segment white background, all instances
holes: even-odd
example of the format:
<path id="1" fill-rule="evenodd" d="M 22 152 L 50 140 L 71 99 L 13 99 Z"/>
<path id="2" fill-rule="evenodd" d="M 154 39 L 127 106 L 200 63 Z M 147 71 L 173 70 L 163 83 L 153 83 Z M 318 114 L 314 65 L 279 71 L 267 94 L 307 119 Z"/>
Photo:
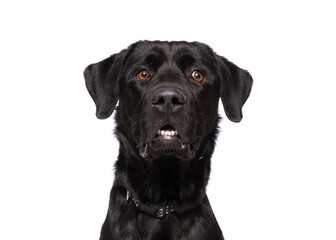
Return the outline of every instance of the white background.
<path id="1" fill-rule="evenodd" d="M 195 40 L 207 43 L 217 52 L 251 73 L 255 81 L 251 95 L 244 107 L 244 120 L 238 124 L 232 123 L 224 116 L 222 105 L 219 109 L 222 116 L 221 133 L 213 159 L 211 179 L 208 188 L 208 195 L 226 240 L 311 240 L 315 239 L 336 240 L 336 207 L 335 98 L 336 14 L 332 1 L 185 1 L 94 1 L 13 1 L 0 2 L 0 115 L 0 240 L 20 239 L 49 240 L 97 239 L 107 210 L 109 194 L 113 178 L 113 165 L 118 153 L 118 144 L 113 134 L 114 123 L 112 118 L 103 121 L 95 119 L 95 106 L 85 87 L 82 72 L 88 64 L 99 61 L 139 40 Z"/>

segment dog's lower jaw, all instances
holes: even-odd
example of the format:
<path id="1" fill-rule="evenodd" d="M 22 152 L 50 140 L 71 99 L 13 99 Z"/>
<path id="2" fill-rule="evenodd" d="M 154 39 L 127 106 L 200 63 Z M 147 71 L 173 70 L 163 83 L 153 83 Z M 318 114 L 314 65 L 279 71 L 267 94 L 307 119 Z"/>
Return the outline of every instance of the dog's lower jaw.
<path id="1" fill-rule="evenodd" d="M 175 156 L 181 160 L 184 161 L 192 160 L 196 155 L 197 150 L 198 150 L 200 145 L 199 141 L 199 137 L 198 136 L 194 142 L 195 143 L 190 144 L 179 141 L 180 146 L 181 147 L 175 151 L 177 152 Z M 152 147 L 152 143 L 148 144 L 149 143 L 140 143 L 138 147 L 139 153 L 139 155 L 143 158 L 151 161 L 155 160 L 150 153 L 150 148 Z M 163 150 L 160 152 L 160 149 L 156 149 L 157 153 L 158 152 L 163 156 L 170 156 L 174 157 L 174 150 L 167 151 Z M 180 153 L 182 152 L 183 154 Z M 159 154 L 154 154 L 157 155 Z"/>

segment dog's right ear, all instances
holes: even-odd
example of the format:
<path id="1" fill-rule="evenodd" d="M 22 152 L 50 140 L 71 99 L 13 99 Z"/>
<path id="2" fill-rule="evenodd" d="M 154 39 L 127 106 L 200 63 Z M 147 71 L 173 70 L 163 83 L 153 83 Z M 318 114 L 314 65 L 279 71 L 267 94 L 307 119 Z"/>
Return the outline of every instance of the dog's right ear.
<path id="1" fill-rule="evenodd" d="M 96 114 L 97 118 L 101 119 L 105 119 L 111 116 L 114 110 L 118 100 L 119 96 L 119 77 L 122 70 L 122 65 L 126 50 L 123 50 L 121 53 L 115 54 L 104 60 L 94 64 L 89 65 L 84 71 L 84 75 L 86 86 L 88 90 L 96 105 Z"/>
<path id="2" fill-rule="evenodd" d="M 245 70 L 240 68 L 234 64 L 223 57 L 218 56 L 217 58 L 222 74 L 221 84 L 221 88 L 220 92 L 222 101 L 224 108 L 226 114 L 229 119 L 234 122 L 240 122 L 243 116 L 242 113 L 242 108 L 250 94 L 253 82 L 252 76 Z"/>

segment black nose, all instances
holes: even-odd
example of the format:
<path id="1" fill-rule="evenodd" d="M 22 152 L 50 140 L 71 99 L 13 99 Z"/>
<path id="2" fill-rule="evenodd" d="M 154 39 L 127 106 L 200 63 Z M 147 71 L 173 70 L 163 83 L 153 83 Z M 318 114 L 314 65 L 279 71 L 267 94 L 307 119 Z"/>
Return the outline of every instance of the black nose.
<path id="1" fill-rule="evenodd" d="M 161 110 L 165 110 L 170 109 L 172 112 L 186 103 L 186 98 L 185 96 L 180 90 L 172 88 L 161 88 L 154 92 L 152 98 L 152 103 L 153 107 L 157 107 Z"/>

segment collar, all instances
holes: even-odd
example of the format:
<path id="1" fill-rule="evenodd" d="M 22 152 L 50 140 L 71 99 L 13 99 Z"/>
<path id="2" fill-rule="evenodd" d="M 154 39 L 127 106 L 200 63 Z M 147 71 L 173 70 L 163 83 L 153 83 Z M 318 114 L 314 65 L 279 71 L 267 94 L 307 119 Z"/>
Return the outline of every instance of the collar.
<path id="1" fill-rule="evenodd" d="M 159 219 L 163 219 L 168 215 L 171 213 L 177 213 L 173 206 L 168 204 L 164 205 L 157 205 L 159 204 L 151 205 L 150 206 L 140 203 L 140 201 L 135 198 L 134 197 L 129 190 L 127 190 L 126 197 L 126 201 L 132 200 L 135 205 L 139 210 L 139 211 L 144 213 L 152 217 Z"/>

